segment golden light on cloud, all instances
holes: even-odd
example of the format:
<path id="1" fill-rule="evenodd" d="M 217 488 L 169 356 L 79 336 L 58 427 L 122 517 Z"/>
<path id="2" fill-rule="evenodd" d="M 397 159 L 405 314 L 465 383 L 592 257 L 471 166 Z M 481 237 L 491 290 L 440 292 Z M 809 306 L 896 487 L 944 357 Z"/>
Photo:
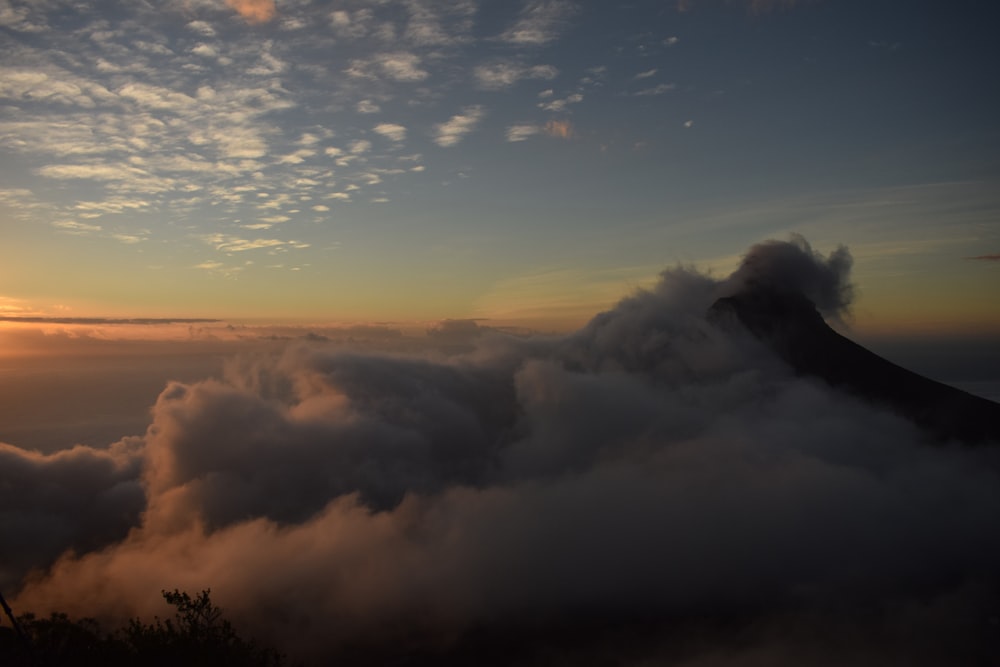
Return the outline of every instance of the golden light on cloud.
<path id="1" fill-rule="evenodd" d="M 546 135 L 563 139 L 568 139 L 574 137 L 574 130 L 572 124 L 568 121 L 553 120 L 546 123 L 544 127 L 544 131 Z"/>
<path id="2" fill-rule="evenodd" d="M 226 0 L 226 4 L 235 10 L 246 20 L 251 23 L 264 23 L 273 19 L 276 14 L 276 9 L 274 0 Z"/>

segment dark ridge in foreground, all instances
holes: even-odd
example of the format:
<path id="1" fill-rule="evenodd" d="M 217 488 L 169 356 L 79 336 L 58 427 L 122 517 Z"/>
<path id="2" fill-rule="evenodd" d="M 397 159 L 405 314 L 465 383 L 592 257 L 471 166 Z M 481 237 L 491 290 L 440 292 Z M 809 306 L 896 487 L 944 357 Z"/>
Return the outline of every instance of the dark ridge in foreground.
<path id="1" fill-rule="evenodd" d="M 729 312 L 758 338 L 770 347 L 800 375 L 820 378 L 830 385 L 866 400 L 886 406 L 913 422 L 938 439 L 959 441 L 970 444 L 1000 443 L 1000 405 L 909 371 L 875 354 L 833 330 L 825 321 L 812 302 L 800 294 L 762 286 L 754 286 L 735 295 L 718 299 L 710 309 L 712 318 Z"/>

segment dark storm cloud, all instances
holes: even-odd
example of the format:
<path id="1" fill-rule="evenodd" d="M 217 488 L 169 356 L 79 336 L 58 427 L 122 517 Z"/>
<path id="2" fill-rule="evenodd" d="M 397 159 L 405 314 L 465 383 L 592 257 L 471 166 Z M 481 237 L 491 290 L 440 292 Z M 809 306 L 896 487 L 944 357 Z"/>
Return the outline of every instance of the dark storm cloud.
<path id="1" fill-rule="evenodd" d="M 235 361 L 223 380 L 170 384 L 159 397 L 141 454 L 147 509 L 129 536 L 105 550 L 66 555 L 46 573 L 30 579 L 15 602 L 20 608 L 109 615 L 154 614 L 160 588 L 208 588 L 241 625 L 306 657 L 325 656 L 345 643 L 390 644 L 414 633 L 452 639 L 470 628 L 534 627 L 580 620 L 744 618 L 759 628 L 760 654 L 795 665 L 802 652 L 767 633 L 798 618 L 800 637 L 814 629 L 803 617 L 843 619 L 883 604 L 892 610 L 882 624 L 906 623 L 902 610 L 935 604 L 978 617 L 996 600 L 968 597 L 969 586 L 995 591 L 1000 553 L 1000 478 L 994 450 L 933 447 L 913 424 L 811 380 L 798 378 L 744 329 L 705 318 L 718 296 L 760 280 L 809 295 L 835 314 L 847 305 L 849 256 L 842 248 L 825 259 L 798 239 L 755 246 L 738 272 L 723 282 L 681 268 L 664 272 L 659 285 L 632 295 L 573 335 L 557 339 L 515 339 L 460 323 L 444 326 L 476 346 L 457 353 L 364 354 L 326 347 L 293 346 L 281 354 Z M 701 664 L 737 664 L 733 656 L 707 651 Z"/>

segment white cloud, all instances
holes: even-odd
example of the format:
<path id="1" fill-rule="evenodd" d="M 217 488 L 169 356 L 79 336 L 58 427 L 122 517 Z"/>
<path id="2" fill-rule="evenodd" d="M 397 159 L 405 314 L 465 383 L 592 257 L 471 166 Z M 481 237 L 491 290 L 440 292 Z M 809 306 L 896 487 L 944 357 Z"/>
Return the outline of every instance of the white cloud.
<path id="1" fill-rule="evenodd" d="M 474 70 L 474 76 L 481 87 L 492 90 L 496 90 L 509 87 L 523 79 L 537 79 L 550 80 L 558 76 L 558 69 L 550 65 L 524 66 L 518 63 L 510 61 L 501 61 L 478 66 Z"/>
<path id="2" fill-rule="evenodd" d="M 632 78 L 639 80 L 652 77 L 656 75 L 659 69 L 654 68 L 649 70 L 638 73 Z"/>
<path id="3" fill-rule="evenodd" d="M 379 113 L 381 110 L 378 104 L 370 100 L 366 99 L 358 102 L 356 106 L 357 112 L 363 114 L 370 114 Z"/>
<path id="4" fill-rule="evenodd" d="M 212 46 L 201 42 L 190 51 L 196 55 L 208 58 L 214 58 L 218 56 L 218 51 Z"/>
<path id="5" fill-rule="evenodd" d="M 524 140 L 541 132 L 541 127 L 533 124 L 520 124 L 508 127 L 506 131 L 506 140 L 509 142 L 519 142 Z"/>
<path id="6" fill-rule="evenodd" d="M 386 123 L 382 123 L 373 128 L 375 132 L 393 141 L 398 142 L 405 141 L 407 130 L 404 126 L 398 124 Z"/>
<path id="7" fill-rule="evenodd" d="M 180 113 L 190 110 L 196 103 L 195 99 L 185 94 L 161 87 L 137 82 L 131 82 L 119 88 L 116 92 L 119 96 L 133 101 L 142 106 L 160 110 L 174 111 Z"/>
<path id="8" fill-rule="evenodd" d="M 100 164 L 89 165 L 85 164 L 65 164 L 61 165 L 48 165 L 38 169 L 39 174 L 46 177 L 56 179 L 80 179 L 105 181 L 128 180 L 136 176 L 139 172 L 134 169 L 120 165 Z"/>
<path id="9" fill-rule="evenodd" d="M 65 220 L 61 221 L 56 221 L 52 223 L 53 226 L 68 232 L 80 234 L 85 233 L 98 232 L 102 230 L 102 226 L 88 224 L 70 220 Z"/>
<path id="10" fill-rule="evenodd" d="M 359 155 L 370 151 L 372 146 L 371 142 L 366 140 L 355 140 L 348 145 L 349 152 L 355 155 Z"/>
<path id="11" fill-rule="evenodd" d="M 399 82 L 415 82 L 424 80 L 429 77 L 429 73 L 421 67 L 421 58 L 415 54 L 407 52 L 394 52 L 392 53 L 380 53 L 368 59 L 357 59 L 352 61 L 350 66 L 345 72 L 351 77 L 373 79 L 384 78 Z"/>
<path id="12" fill-rule="evenodd" d="M 212 246 L 217 250 L 223 252 L 240 252 L 259 249 L 289 247 L 308 247 L 293 241 L 284 241 L 276 239 L 245 239 L 225 234 L 212 234 L 201 237 L 202 241 Z"/>
<path id="13" fill-rule="evenodd" d="M 673 90 L 676 88 L 676 84 L 660 84 L 650 88 L 644 89 L 634 93 L 637 96 L 655 96 L 664 94 Z"/>
<path id="14" fill-rule="evenodd" d="M 301 164 L 306 158 L 314 156 L 317 152 L 313 149 L 303 148 L 281 157 L 278 159 L 279 164 Z"/>
<path id="15" fill-rule="evenodd" d="M 417 46 L 430 47 L 450 46 L 470 41 L 470 35 L 473 25 L 473 18 L 477 9 L 476 3 L 471 0 L 451 0 L 450 2 L 434 3 L 411 1 L 406 4 L 409 16 L 403 38 Z"/>
<path id="16" fill-rule="evenodd" d="M 216 33 L 215 29 L 207 22 L 199 20 L 188 22 L 187 28 L 195 33 L 205 37 L 214 37 Z"/>
<path id="17" fill-rule="evenodd" d="M 485 114 L 483 107 L 477 105 L 464 108 L 461 114 L 457 114 L 451 117 L 447 122 L 436 125 L 434 129 L 434 140 L 437 145 L 444 147 L 450 147 L 456 145 L 469 133 L 473 130 Z"/>
<path id="18" fill-rule="evenodd" d="M 555 112 L 564 112 L 569 105 L 580 103 L 584 98 L 582 94 L 576 93 L 561 99 L 558 99 L 547 102 L 539 103 L 538 107 L 546 111 Z"/>
<path id="19" fill-rule="evenodd" d="M 555 39 L 566 20 L 575 13 L 576 9 L 575 5 L 567 0 L 529 0 L 523 7 L 515 24 L 501 34 L 500 39 L 509 43 L 519 45 L 540 45 L 545 44 Z"/>

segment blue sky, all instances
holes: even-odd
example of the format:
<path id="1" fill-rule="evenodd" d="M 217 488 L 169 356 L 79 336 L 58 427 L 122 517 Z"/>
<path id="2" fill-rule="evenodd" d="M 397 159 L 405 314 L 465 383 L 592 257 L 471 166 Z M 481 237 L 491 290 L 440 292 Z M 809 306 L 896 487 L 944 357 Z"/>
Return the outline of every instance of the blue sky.
<path id="1" fill-rule="evenodd" d="M 801 232 L 822 252 L 846 243 L 855 255 L 859 324 L 874 329 L 956 327 L 1000 331 L 1000 315 L 992 305 L 1000 264 L 987 258 L 1000 252 L 998 177 L 1000 91 L 994 81 L 1000 50 L 993 33 L 998 11 L 986 2 L 692 0 L 661 2 L 355 0 L 348 2 L 191 1 L 78 3 L 0 1 L 0 262 L 0 307 L 8 314 L 377 320 L 477 317 L 555 327 L 578 322 L 677 261 L 727 273 L 750 243 Z"/>

